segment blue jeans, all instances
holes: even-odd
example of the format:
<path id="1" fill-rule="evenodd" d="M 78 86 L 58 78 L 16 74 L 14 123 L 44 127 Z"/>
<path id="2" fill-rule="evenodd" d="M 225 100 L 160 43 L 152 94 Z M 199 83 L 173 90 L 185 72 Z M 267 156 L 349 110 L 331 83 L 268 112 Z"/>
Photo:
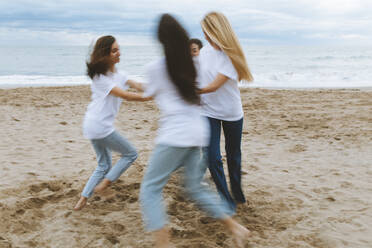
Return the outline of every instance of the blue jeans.
<path id="1" fill-rule="evenodd" d="M 241 186 L 241 143 L 243 122 L 243 118 L 237 121 L 228 121 L 220 120 L 208 117 L 210 125 L 210 143 L 208 149 L 209 170 L 214 181 L 217 189 L 221 197 L 228 202 L 232 211 L 235 211 L 236 207 L 236 202 L 241 203 L 246 202 Z M 227 161 L 231 189 L 233 197 L 230 194 L 226 181 L 220 149 L 221 124 L 223 129 L 225 138 L 225 146 Z"/>
<path id="2" fill-rule="evenodd" d="M 162 191 L 171 174 L 179 168 L 183 166 L 184 181 L 187 193 L 196 203 L 212 217 L 219 219 L 225 218 L 229 215 L 227 205 L 221 201 L 218 196 L 201 184 L 206 167 L 206 162 L 202 154 L 200 147 L 174 147 L 163 145 L 157 145 L 152 154 L 141 185 L 140 194 L 141 207 L 145 224 L 148 231 L 153 231 L 163 228 L 167 222 L 167 218 L 164 204 L 162 198 Z"/>
<path id="3" fill-rule="evenodd" d="M 118 132 L 114 131 L 114 132 L 104 138 L 100 139 L 92 139 L 91 142 L 93 146 L 97 156 L 98 165 L 86 184 L 82 193 L 82 196 L 89 198 L 93 193 L 95 187 L 103 178 L 107 178 L 108 180 L 112 182 L 116 180 L 120 177 L 122 173 L 126 171 L 129 167 L 137 158 L 137 153 L 135 149 L 125 138 L 121 136 Z M 111 150 L 121 153 L 121 157 L 113 167 L 112 166 Z"/>

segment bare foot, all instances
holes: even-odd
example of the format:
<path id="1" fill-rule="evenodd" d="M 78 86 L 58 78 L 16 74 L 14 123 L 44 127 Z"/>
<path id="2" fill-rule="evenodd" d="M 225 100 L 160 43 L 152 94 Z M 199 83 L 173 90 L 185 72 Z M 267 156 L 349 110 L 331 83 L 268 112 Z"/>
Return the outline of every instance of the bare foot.
<path id="1" fill-rule="evenodd" d="M 231 230 L 233 237 L 234 241 L 239 248 L 244 248 L 244 246 L 246 242 L 251 234 L 251 232 L 246 228 L 238 223 L 236 223 L 236 227 Z"/>
<path id="2" fill-rule="evenodd" d="M 111 183 L 112 182 L 105 178 L 95 187 L 94 191 L 95 193 L 102 194 L 102 193 Z"/>
<path id="3" fill-rule="evenodd" d="M 162 228 L 162 229 L 155 231 L 154 230 L 155 246 L 157 248 L 170 248 L 172 247 L 170 243 L 169 233 L 169 229 L 167 228 Z"/>
<path id="4" fill-rule="evenodd" d="M 236 247 L 240 248 L 244 248 L 244 246 L 249 237 L 250 237 L 251 233 L 249 230 L 235 221 L 230 217 L 224 220 L 223 221 L 226 226 L 227 226 L 231 233 L 235 244 L 236 244 Z"/>
<path id="5" fill-rule="evenodd" d="M 75 206 L 74 209 L 75 210 L 77 211 L 80 210 L 85 206 L 87 202 L 87 198 L 82 196 L 81 197 Z"/>

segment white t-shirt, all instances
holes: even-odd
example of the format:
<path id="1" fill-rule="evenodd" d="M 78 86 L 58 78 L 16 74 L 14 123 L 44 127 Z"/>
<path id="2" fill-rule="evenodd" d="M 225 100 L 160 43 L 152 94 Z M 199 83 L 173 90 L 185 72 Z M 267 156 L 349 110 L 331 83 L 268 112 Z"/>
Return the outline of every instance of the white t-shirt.
<path id="1" fill-rule="evenodd" d="M 200 74 L 198 78 L 201 88 L 205 87 L 215 79 L 219 73 L 226 76 L 230 79 L 222 85 L 219 89 L 212 93 L 202 94 L 202 100 L 203 104 L 202 106 L 204 115 L 213 118 L 221 120 L 232 121 L 240 120 L 244 115 L 241 101 L 240 92 L 238 86 L 238 75 L 229 57 L 222 51 L 216 50 L 212 46 L 208 45 L 201 49 L 200 54 L 198 57 L 200 66 L 199 70 Z"/>
<path id="2" fill-rule="evenodd" d="M 197 105 L 187 103 L 178 92 L 178 90 L 169 77 L 165 59 L 163 58 L 148 65 L 147 70 L 148 84 L 147 82 L 144 94 L 146 96 L 153 96 L 160 111 L 160 115 L 158 133 L 155 142 L 158 144 L 162 144 L 170 146 L 182 147 L 203 146 L 207 146 L 209 138 L 209 129 L 207 119 L 201 115 L 201 107 Z"/>
<path id="3" fill-rule="evenodd" d="M 105 137 L 112 133 L 115 129 L 113 124 L 118 111 L 122 102 L 121 98 L 109 94 L 114 87 L 118 87 L 125 90 L 129 87 L 126 83 L 128 79 L 126 74 L 117 72 L 113 73 L 110 72 L 105 75 L 97 75 L 93 78 L 91 86 L 92 95 L 91 98 L 91 103 L 88 105 L 83 124 L 83 134 L 86 139 L 100 139 Z"/>

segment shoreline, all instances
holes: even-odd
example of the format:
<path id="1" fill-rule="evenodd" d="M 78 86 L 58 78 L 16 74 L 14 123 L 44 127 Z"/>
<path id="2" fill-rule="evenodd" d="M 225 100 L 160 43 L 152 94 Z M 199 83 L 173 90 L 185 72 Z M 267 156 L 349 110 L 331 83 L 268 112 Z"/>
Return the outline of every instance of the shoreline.
<path id="1" fill-rule="evenodd" d="M 275 90 L 281 90 L 308 91 L 320 91 L 329 90 L 350 91 L 372 91 L 372 86 L 354 87 L 263 87 L 253 86 L 243 85 L 245 86 L 240 85 L 239 88 L 240 90 L 249 89 L 254 89 Z M 89 86 L 90 84 L 88 83 L 86 84 L 77 84 L 55 85 L 42 85 L 38 84 L 29 86 L 12 86 L 4 87 L 0 85 L 0 90 L 10 90 L 28 88 L 55 88 L 76 87 Z"/>

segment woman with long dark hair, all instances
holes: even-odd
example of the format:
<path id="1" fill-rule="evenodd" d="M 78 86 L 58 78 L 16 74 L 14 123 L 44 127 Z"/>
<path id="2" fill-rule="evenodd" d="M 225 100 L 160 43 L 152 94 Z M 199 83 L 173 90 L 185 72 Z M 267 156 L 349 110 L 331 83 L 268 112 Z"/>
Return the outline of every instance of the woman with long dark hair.
<path id="1" fill-rule="evenodd" d="M 85 206 L 88 199 L 93 193 L 102 191 L 110 184 L 119 178 L 122 173 L 132 164 L 137 157 L 136 149 L 123 137 L 114 128 L 113 123 L 123 99 L 131 101 L 144 101 L 152 98 L 144 98 L 141 94 L 126 91 L 127 88 L 131 87 L 141 91 L 141 84 L 129 79 L 126 74 L 122 72 L 118 72 L 115 66 L 120 60 L 120 50 L 118 44 L 113 36 L 103 36 L 96 41 L 90 60 L 87 64 L 87 74 L 92 80 L 91 88 L 92 94 L 92 100 L 87 109 L 84 120 L 83 127 L 83 133 L 85 138 L 90 139 L 96 153 L 98 165 L 85 186 L 80 198 L 74 209 L 79 210 Z M 120 153 L 121 157 L 113 168 L 111 165 L 111 151 L 115 151 Z"/>
<path id="2" fill-rule="evenodd" d="M 224 203 L 213 193 L 200 184 L 206 169 L 206 162 L 202 155 L 201 148 L 208 145 L 208 124 L 205 118 L 201 116 L 200 99 L 195 80 L 197 75 L 190 52 L 188 35 L 182 26 L 168 13 L 161 16 L 158 28 L 158 38 L 163 47 L 165 57 L 149 65 L 147 73 L 149 82 L 146 87 L 144 95 L 154 97 L 161 114 L 156 144 L 150 159 L 141 185 L 140 196 L 142 211 L 147 230 L 154 232 L 156 247 L 170 247 L 169 231 L 166 225 L 166 214 L 162 199 L 162 191 L 171 174 L 182 166 L 183 168 L 186 190 L 192 199 L 211 216 L 222 221 L 231 232 L 238 247 L 244 247 L 244 241 L 250 233 L 247 229 L 236 222 L 228 215 Z"/>

